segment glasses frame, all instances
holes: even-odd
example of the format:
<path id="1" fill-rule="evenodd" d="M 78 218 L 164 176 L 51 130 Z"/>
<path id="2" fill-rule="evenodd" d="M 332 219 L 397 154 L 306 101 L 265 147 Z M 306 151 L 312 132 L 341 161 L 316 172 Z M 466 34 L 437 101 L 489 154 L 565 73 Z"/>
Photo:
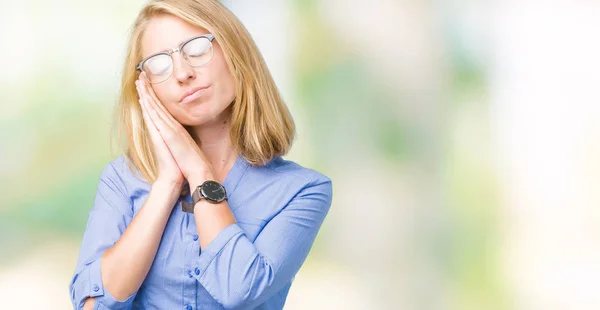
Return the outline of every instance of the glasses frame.
<path id="1" fill-rule="evenodd" d="M 212 42 L 216 37 L 212 34 L 204 34 L 202 35 L 193 37 L 187 40 L 182 43 L 177 47 L 168 51 L 161 52 L 153 54 L 147 57 L 140 61 L 136 67 L 136 71 L 143 72 L 143 66 L 147 60 L 155 56 L 162 55 L 168 55 L 171 59 L 172 63 L 174 63 L 172 56 L 173 53 L 177 52 L 181 52 L 184 46 L 188 43 L 194 40 L 201 38 L 207 38 L 209 41 L 212 53 L 211 58 L 205 63 L 201 65 L 197 65 L 195 66 L 190 64 L 186 57 L 182 57 L 186 62 L 186 63 L 192 67 L 201 67 L 206 65 L 211 62 L 214 55 L 214 48 Z M 169 79 L 172 75 L 174 70 L 174 66 L 173 65 L 170 74 L 163 80 L 159 82 L 151 82 L 147 77 L 146 79 L 149 83 L 154 84 L 158 84 L 163 82 Z"/>

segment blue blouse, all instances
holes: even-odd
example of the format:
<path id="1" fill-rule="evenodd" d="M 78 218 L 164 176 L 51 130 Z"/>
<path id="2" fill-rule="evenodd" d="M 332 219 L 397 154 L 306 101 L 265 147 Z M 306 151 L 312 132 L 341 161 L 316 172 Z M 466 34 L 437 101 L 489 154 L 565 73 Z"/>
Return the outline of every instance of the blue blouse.
<path id="1" fill-rule="evenodd" d="M 93 207 L 90 211 L 74 275 L 70 283 L 70 297 L 75 309 L 81 309 L 87 296 L 96 297 L 96 309 L 282 309 L 294 277 L 307 257 L 319 229 L 330 207 L 332 199 L 332 183 L 328 177 L 318 172 L 277 156 L 263 166 L 253 167 L 240 155 L 222 183 L 228 194 L 228 203 L 237 221 L 225 228 L 201 252 L 194 216 L 181 210 L 181 201 L 192 201 L 189 192 L 182 193 L 168 220 L 154 261 L 144 281 L 138 291 L 122 301 L 116 300 L 103 285 L 100 270 L 101 255 L 118 240 L 146 200 L 151 186 L 129 170 L 125 157 L 121 156 L 108 164 L 101 174 Z"/>

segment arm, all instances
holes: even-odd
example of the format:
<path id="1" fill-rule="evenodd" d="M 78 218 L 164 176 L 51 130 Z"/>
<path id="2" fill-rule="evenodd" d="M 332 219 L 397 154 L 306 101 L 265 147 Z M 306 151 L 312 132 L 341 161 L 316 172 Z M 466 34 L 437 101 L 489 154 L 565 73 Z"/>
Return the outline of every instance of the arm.
<path id="1" fill-rule="evenodd" d="M 216 235 L 203 249 L 201 254 L 194 263 L 196 267 L 194 276 L 218 302 L 228 309 L 235 308 L 253 308 L 270 298 L 291 280 L 300 268 L 309 253 L 318 231 L 330 207 L 332 196 L 331 181 L 325 177 L 307 184 L 288 204 L 284 209 L 269 222 L 253 243 L 246 236 L 241 228 L 235 223 L 228 225 L 217 233 L 203 231 L 212 228 L 204 223 L 215 219 L 222 211 L 214 206 L 197 204 L 195 208 L 195 217 L 199 234 L 207 236 Z"/>
<path id="2" fill-rule="evenodd" d="M 85 302 L 86 308 L 99 302 L 99 309 L 129 309 L 136 293 L 144 279 L 155 257 L 162 234 L 176 198 L 175 194 L 164 194 L 177 192 L 159 182 L 154 184 L 144 205 L 135 217 L 123 183 L 111 163 L 103 170 L 98 187 L 94 206 L 90 212 L 80 251 L 77 267 L 70 286 L 71 299 L 75 309 L 82 309 Z"/>
<path id="3" fill-rule="evenodd" d="M 213 206 L 202 200 L 194 206 L 194 216 L 203 253 L 198 257 L 194 271 L 198 280 L 216 300 L 227 308 L 241 307 L 249 308 L 259 304 L 271 296 L 289 282 L 300 267 L 307 255 L 331 203 L 331 181 L 326 177 L 319 174 L 313 181 L 305 185 L 286 207 L 267 224 L 254 243 L 247 238 L 235 219 L 226 201 Z M 206 179 L 214 179 L 212 167 L 200 147 L 183 126 L 169 114 L 154 93 L 152 87 L 143 79 L 139 79 L 137 83 L 146 122 L 152 135 L 159 136 L 155 140 L 168 149 L 166 156 L 174 160 L 181 173 L 188 181 L 192 190 Z"/>

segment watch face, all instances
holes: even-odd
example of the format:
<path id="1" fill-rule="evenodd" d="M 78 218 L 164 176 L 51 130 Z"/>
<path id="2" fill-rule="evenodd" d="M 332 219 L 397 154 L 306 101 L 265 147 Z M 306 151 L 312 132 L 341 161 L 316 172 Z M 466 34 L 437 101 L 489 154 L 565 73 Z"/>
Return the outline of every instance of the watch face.
<path id="1" fill-rule="evenodd" d="M 207 181 L 202 184 L 202 189 L 201 189 L 203 196 L 210 200 L 214 202 L 220 202 L 226 199 L 226 197 L 227 197 L 225 188 L 222 185 L 215 181 Z"/>

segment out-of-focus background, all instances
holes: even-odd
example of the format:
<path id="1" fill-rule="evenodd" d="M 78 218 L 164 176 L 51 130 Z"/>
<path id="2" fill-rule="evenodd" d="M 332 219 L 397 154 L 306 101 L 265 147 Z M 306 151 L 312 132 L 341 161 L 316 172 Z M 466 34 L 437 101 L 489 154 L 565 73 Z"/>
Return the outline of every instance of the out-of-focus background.
<path id="1" fill-rule="evenodd" d="M 285 309 L 600 309 L 600 107 L 600 3 L 596 1 L 433 1 L 383 0 L 359 1 L 323 0 L 237 1 L 223 1 L 244 22 L 258 44 L 298 124 L 298 140 L 287 158 L 328 175 L 334 183 L 334 203 L 309 257 L 295 279 Z M 144 1 L 16 1 L 0 0 L 0 309 L 70 309 L 68 285 L 74 271 L 79 246 L 102 166 L 120 154 L 110 148 L 111 113 L 116 101 L 128 30 Z"/>

